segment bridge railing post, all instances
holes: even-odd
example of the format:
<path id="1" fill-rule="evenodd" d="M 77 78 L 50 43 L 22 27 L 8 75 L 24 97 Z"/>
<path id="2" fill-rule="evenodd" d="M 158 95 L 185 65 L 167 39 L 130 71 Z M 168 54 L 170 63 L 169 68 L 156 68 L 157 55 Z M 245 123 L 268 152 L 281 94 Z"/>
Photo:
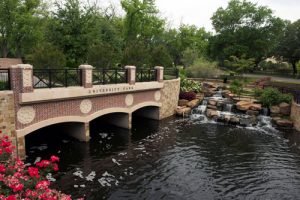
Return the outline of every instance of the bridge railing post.
<path id="1" fill-rule="evenodd" d="M 127 83 L 131 85 L 134 85 L 136 81 L 136 67 L 134 66 L 125 66 L 127 79 Z"/>
<path id="2" fill-rule="evenodd" d="M 85 88 L 92 88 L 93 86 L 93 66 L 89 65 L 80 65 L 79 68 L 81 72 L 81 85 Z"/>
<path id="3" fill-rule="evenodd" d="M 155 69 L 156 81 L 161 82 L 163 81 L 164 77 L 164 68 L 161 66 L 157 66 L 153 69 Z"/>
<path id="4" fill-rule="evenodd" d="M 33 92 L 33 69 L 32 65 L 26 64 L 17 64 L 19 65 L 14 65 L 10 67 L 10 81 L 11 89 L 18 93 L 28 93 Z"/>

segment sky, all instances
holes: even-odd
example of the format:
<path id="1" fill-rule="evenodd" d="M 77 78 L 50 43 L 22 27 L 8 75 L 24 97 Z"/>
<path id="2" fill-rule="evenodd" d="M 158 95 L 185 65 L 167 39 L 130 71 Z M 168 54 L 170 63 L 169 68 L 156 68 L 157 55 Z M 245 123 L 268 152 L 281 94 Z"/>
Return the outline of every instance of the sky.
<path id="1" fill-rule="evenodd" d="M 156 4 L 160 12 L 162 17 L 167 18 L 171 27 L 178 27 L 182 23 L 193 25 L 200 27 L 205 27 L 205 29 L 209 31 L 213 31 L 210 18 L 216 10 L 220 7 L 226 7 L 229 0 L 156 0 Z M 267 6 L 273 10 L 275 15 L 283 19 L 287 19 L 293 21 L 300 19 L 300 0 L 249 0 L 260 5 Z M 115 5 L 120 8 L 120 0 L 98 0 L 99 5 L 107 5 L 111 3 Z"/>

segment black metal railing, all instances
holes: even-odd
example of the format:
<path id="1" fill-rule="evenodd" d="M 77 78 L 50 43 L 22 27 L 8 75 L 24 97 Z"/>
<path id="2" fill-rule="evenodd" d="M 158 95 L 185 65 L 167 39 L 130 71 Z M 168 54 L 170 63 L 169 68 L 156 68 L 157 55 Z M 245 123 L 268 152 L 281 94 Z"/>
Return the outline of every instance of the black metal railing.
<path id="1" fill-rule="evenodd" d="M 163 74 L 164 72 L 164 80 L 168 80 L 177 79 L 179 76 L 179 70 L 176 68 L 165 68 Z"/>
<path id="2" fill-rule="evenodd" d="M 108 69 L 102 68 L 104 69 L 94 69 L 93 72 L 93 84 L 96 85 L 114 84 L 125 83 L 127 82 L 127 70 L 125 69 Z"/>
<path id="3" fill-rule="evenodd" d="M 0 91 L 5 90 L 9 90 L 11 89 L 10 80 L 10 70 L 8 69 L 0 69 Z"/>
<path id="4" fill-rule="evenodd" d="M 80 86 L 81 84 L 81 70 L 79 69 L 34 69 L 33 72 L 33 77 L 34 81 L 33 86 L 35 88 L 50 88 L 63 87 L 76 86 Z"/>
<path id="5" fill-rule="evenodd" d="M 155 81 L 156 79 L 156 70 L 154 69 L 136 69 L 136 82 L 146 82 Z"/>

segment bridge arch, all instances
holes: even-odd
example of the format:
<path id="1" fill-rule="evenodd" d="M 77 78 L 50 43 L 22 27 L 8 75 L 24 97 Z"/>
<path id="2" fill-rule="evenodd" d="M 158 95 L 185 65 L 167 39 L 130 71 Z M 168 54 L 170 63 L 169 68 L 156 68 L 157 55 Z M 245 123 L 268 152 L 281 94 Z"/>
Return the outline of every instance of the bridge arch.
<path id="1" fill-rule="evenodd" d="M 132 113 L 137 111 L 141 109 L 142 108 L 154 107 L 158 109 L 161 107 L 161 103 L 154 102 L 148 101 L 150 102 L 144 102 L 128 108 L 118 107 L 111 108 L 99 110 L 99 111 L 86 116 L 64 116 L 60 117 L 52 118 L 39 122 L 33 124 L 23 129 L 19 130 L 16 131 L 17 135 L 18 138 L 23 137 L 29 134 L 42 128 L 57 124 L 66 123 L 76 123 L 87 124 L 93 120 L 100 117 L 108 114 L 119 113 L 127 114 L 128 116 L 128 125 L 121 126 L 124 128 L 131 128 L 131 117 Z M 150 114 L 147 118 L 154 118 L 150 116 L 154 113 L 147 113 Z M 142 116 L 147 117 L 146 113 Z"/>

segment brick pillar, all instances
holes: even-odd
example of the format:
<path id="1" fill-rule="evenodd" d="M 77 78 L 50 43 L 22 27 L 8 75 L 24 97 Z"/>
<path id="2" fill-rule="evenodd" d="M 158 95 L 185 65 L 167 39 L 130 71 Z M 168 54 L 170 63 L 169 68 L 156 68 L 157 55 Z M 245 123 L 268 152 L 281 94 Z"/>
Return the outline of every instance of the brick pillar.
<path id="1" fill-rule="evenodd" d="M 92 88 L 93 86 L 92 74 L 93 66 L 89 65 L 80 65 L 79 68 L 81 71 L 81 76 L 82 86 L 85 88 Z"/>
<path id="2" fill-rule="evenodd" d="M 161 82 L 163 82 L 164 70 L 164 68 L 160 66 L 156 66 L 155 68 L 156 74 L 156 81 Z"/>
<path id="3" fill-rule="evenodd" d="M 17 150 L 17 155 L 20 159 L 24 159 L 26 158 L 26 154 L 25 141 L 25 136 L 21 136 L 23 137 L 18 137 L 16 138 L 17 148 L 16 146 Z"/>
<path id="4" fill-rule="evenodd" d="M 127 73 L 127 83 L 131 84 L 129 85 L 134 85 L 136 81 L 136 67 L 134 66 L 125 66 L 125 68 L 127 72 L 126 75 Z"/>
<path id="5" fill-rule="evenodd" d="M 10 67 L 10 74 L 11 88 L 14 92 L 15 93 L 28 93 L 33 92 L 33 69 L 32 65 L 26 64 L 21 64 L 17 65 L 14 65 Z"/>

